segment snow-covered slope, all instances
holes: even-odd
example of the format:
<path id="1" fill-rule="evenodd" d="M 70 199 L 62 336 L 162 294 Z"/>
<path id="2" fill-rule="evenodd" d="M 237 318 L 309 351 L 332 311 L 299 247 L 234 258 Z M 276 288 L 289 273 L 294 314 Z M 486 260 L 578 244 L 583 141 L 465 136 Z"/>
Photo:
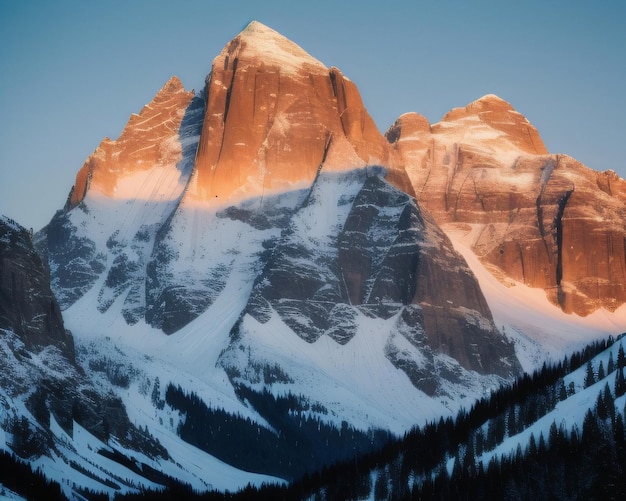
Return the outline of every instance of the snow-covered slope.
<path id="1" fill-rule="evenodd" d="M 415 274 L 413 281 L 420 283 L 419 271 L 398 270 L 389 256 L 408 246 L 398 236 L 400 217 L 411 205 L 410 199 L 385 183 L 372 191 L 394 190 L 397 207 L 381 206 L 376 209 L 385 218 L 378 230 L 372 225 L 379 263 L 371 272 L 363 271 L 363 290 L 376 292 L 371 298 L 351 299 L 339 260 L 350 214 L 356 209 L 354 202 L 380 174 L 362 172 L 338 176 L 320 176 L 311 192 L 295 192 L 267 202 L 265 211 L 246 212 L 245 206 L 218 213 L 181 205 L 170 219 L 160 245 L 167 246 L 170 259 L 159 261 L 162 291 L 174 289 L 180 303 L 198 298 L 199 308 L 181 312 L 188 323 L 166 330 L 169 336 L 142 320 L 129 325 L 124 316 L 124 293 L 104 311 L 97 307 L 104 273 L 97 284 L 65 312 L 66 321 L 79 342 L 95 357 L 116 347 L 125 354 L 138 353 L 125 362 L 136 367 L 142 355 L 150 357 L 150 366 L 158 366 L 162 384 L 171 381 L 199 394 L 216 406 L 259 420 L 259 416 L 235 397 L 232 384 L 245 384 L 260 391 L 267 386 L 276 394 L 299 394 L 324 409 L 319 415 L 325 420 L 340 425 L 343 420 L 360 429 L 383 428 L 399 434 L 417 422 L 456 410 L 463 401 L 469 401 L 499 383 L 497 377 L 488 376 L 491 370 L 505 377 L 515 373 L 515 359 L 489 359 L 491 353 L 465 355 L 484 376 L 468 371 L 459 361 L 430 345 L 428 327 L 423 321 L 422 311 L 431 308 L 416 291 L 409 294 L 389 287 L 390 273 Z M 422 228 L 421 245 L 411 236 L 411 254 L 435 267 L 435 257 L 441 258 L 443 236 L 430 227 L 431 236 Z M 457 313 L 460 322 L 463 311 L 469 324 L 477 322 L 475 331 L 502 343 L 501 357 L 513 356 L 502 336 L 496 334 L 492 322 L 467 305 Z M 281 375 L 273 384 L 262 376 L 263 368 L 275 368 Z M 279 225 L 291 211 L 287 232 L 281 238 Z M 169 311 L 161 300 L 159 314 Z M 102 346 L 102 338 L 110 340 L 109 348 Z M 325 316 L 326 328 L 317 317 Z M 409 291 L 418 287 L 410 282 Z"/>
<path id="2" fill-rule="evenodd" d="M 168 410 L 159 413 L 146 392 L 156 386 L 154 401 L 159 399 L 158 376 L 166 378 L 167 370 L 179 377 L 178 382 L 188 388 L 194 386 L 180 377 L 180 371 L 150 360 L 145 353 L 135 354 L 126 347 L 124 353 L 105 337 L 74 338 L 65 329 L 47 281 L 41 279 L 45 270 L 33 247 L 28 232 L 15 223 L 2 218 L 0 222 L 0 277 L 0 309 L 2 313 L 0 331 L 0 449 L 13 453 L 44 473 L 49 480 L 57 481 L 68 498 L 73 498 L 82 489 L 109 494 L 135 492 L 143 488 L 159 489 L 170 476 L 189 484 L 195 489 L 237 490 L 247 485 L 281 481 L 273 477 L 243 472 L 193 447 L 179 438 L 175 430 L 180 417 L 161 426 Z M 101 315 L 97 300 L 90 305 L 91 321 L 98 321 Z M 100 289 L 93 288 L 94 298 Z"/>

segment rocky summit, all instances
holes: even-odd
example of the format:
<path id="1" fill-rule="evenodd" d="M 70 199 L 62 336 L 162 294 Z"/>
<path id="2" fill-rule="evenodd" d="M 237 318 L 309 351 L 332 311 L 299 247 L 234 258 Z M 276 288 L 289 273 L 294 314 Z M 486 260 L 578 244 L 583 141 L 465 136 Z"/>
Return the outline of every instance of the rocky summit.
<path id="1" fill-rule="evenodd" d="M 0 220 L 0 329 L 1 367 L 21 378 L 0 378 L 0 426 L 0 448 L 15 451 L 59 480 L 67 497 L 84 496 L 86 488 L 112 495 L 162 487 L 174 476 L 198 491 L 232 491 L 246 486 L 294 479 L 378 446 L 387 438 L 451 415 L 547 360 L 586 341 L 625 330 L 625 226 L 626 182 L 611 172 L 598 173 L 563 155 L 550 155 L 533 125 L 507 102 L 491 94 L 450 112 L 437 125 L 414 113 L 403 115 L 383 136 L 367 112 L 356 85 L 337 68 L 328 67 L 280 34 L 255 20 L 227 44 L 214 61 L 200 92 L 187 91 L 174 76 L 138 114 L 133 114 L 118 139 L 104 139 L 79 170 L 66 203 L 34 237 L 13 222 Z"/>
<path id="2" fill-rule="evenodd" d="M 488 95 L 463 108 L 453 110 L 432 126 L 417 114 L 402 115 L 386 134 L 402 157 L 419 202 L 428 209 L 446 232 L 472 249 L 485 265 L 504 282 L 510 279 L 544 290 L 550 301 L 568 313 L 587 315 L 601 308 L 613 311 L 626 302 L 626 182 L 611 171 L 595 172 L 567 155 L 548 153 L 536 129 L 509 104 L 493 95 Z"/>
<path id="3" fill-rule="evenodd" d="M 237 198 L 250 198 L 310 186 L 320 168 L 337 171 L 375 164 L 396 168 L 395 153 L 380 133 L 364 106 L 356 86 L 336 68 L 329 69 L 298 46 L 273 30 L 256 21 L 251 23 L 229 43 L 214 61 L 205 89 L 207 107 L 196 162 L 196 172 L 188 194 L 193 200 L 210 201 L 219 205 L 231 203 Z M 393 180 L 406 190 L 411 187 L 403 173 L 393 173 Z"/>

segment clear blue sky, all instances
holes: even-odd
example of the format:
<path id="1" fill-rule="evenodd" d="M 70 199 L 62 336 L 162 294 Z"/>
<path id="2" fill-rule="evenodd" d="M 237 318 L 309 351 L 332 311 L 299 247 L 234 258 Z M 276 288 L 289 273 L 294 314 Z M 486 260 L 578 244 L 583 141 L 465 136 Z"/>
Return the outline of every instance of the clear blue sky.
<path id="1" fill-rule="evenodd" d="M 527 0 L 518 2 L 453 0 L 390 0 L 351 2 L 338 0 L 290 1 L 111 0 L 107 1 L 65 0 L 0 0 L 0 212 L 37 231 L 62 207 L 79 168 L 105 135 L 116 139 L 131 114 L 140 110 L 173 74 L 179 76 L 187 89 L 200 89 L 217 53 L 254 18 L 287 36 L 328 66 L 335 65 L 358 85 L 365 104 L 383 133 L 402 112 L 417 111 L 434 123 L 453 107 L 462 106 L 490 92 L 508 100 L 537 127 L 551 153 L 568 153 L 596 170 L 613 169 L 626 178 L 626 28 L 626 3 L 619 0 Z"/>

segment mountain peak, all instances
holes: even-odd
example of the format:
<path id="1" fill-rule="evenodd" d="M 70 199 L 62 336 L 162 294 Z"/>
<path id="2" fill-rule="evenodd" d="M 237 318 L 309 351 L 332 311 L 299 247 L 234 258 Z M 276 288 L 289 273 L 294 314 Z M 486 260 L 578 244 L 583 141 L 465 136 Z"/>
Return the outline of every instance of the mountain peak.
<path id="1" fill-rule="evenodd" d="M 303 69 L 310 71 L 314 69 L 324 72 L 328 71 L 325 65 L 310 55 L 298 45 L 271 28 L 257 21 L 252 21 L 226 46 L 219 57 L 229 56 L 229 59 L 236 58 L 239 64 L 252 64 L 257 65 L 262 64 L 279 69 L 282 72 L 297 72 Z"/>
<path id="2" fill-rule="evenodd" d="M 183 90 L 184 92 L 184 87 L 181 81 L 178 77 L 174 75 L 165 83 L 161 90 L 162 91 L 173 93 L 173 92 L 177 92 Z"/>
<path id="3" fill-rule="evenodd" d="M 509 106 L 512 106 L 507 101 L 500 97 L 494 94 L 490 93 L 489 93 L 474 101 L 476 103 L 480 102 L 483 103 L 488 103 L 505 104 Z"/>
<path id="4" fill-rule="evenodd" d="M 159 167 L 168 166 L 173 169 L 180 158 L 182 147 L 179 140 L 179 129 L 186 109 L 193 97 L 193 91 L 187 92 L 179 78 L 173 75 L 157 93 L 150 103 L 146 104 L 138 114 L 133 113 L 123 131 L 116 140 L 105 138 L 79 171 L 68 200 L 68 208 L 78 205 L 84 198 L 89 190 L 93 189 L 107 196 L 137 196 L 137 185 L 128 190 L 120 189 L 123 179 L 139 172 L 146 171 L 155 166 Z"/>
<path id="5" fill-rule="evenodd" d="M 205 91 L 207 107 L 195 164 L 195 174 L 185 199 L 220 204 L 235 197 L 260 198 L 268 194 L 310 186 L 323 163 L 325 170 L 339 170 L 359 168 L 369 164 L 395 168 L 394 154 L 364 107 L 357 87 L 336 68 L 328 68 L 289 39 L 259 22 L 253 21 L 227 45 L 214 60 Z M 391 182 L 404 183 L 410 191 L 409 179 L 401 180 L 402 173 L 393 172 Z"/>
<path id="6" fill-rule="evenodd" d="M 473 116 L 478 116 L 484 120 L 483 114 L 495 112 L 502 113 L 514 113 L 520 115 L 509 102 L 494 94 L 487 94 L 475 100 L 463 107 L 454 108 L 442 118 L 441 122 L 449 122 Z"/>
<path id="7" fill-rule="evenodd" d="M 244 29 L 240 34 L 245 35 L 243 34 L 254 36 L 260 34 L 265 37 L 271 36 L 278 37 L 283 37 L 279 33 L 266 25 L 256 20 L 252 20 Z"/>
<path id="8" fill-rule="evenodd" d="M 522 152 L 532 154 L 547 154 L 548 151 L 535 127 L 507 101 L 493 94 L 488 94 L 465 106 L 453 109 L 445 115 L 439 123 L 433 126 L 433 132 L 451 134 L 456 137 L 461 136 L 464 141 L 478 141 L 484 143 L 487 139 L 496 141 L 500 149 L 508 147 L 503 140 Z"/>

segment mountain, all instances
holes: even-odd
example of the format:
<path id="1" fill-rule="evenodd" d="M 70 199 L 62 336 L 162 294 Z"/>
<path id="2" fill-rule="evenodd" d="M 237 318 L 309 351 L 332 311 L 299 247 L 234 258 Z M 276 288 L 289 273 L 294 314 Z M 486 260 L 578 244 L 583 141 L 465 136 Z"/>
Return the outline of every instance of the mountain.
<path id="1" fill-rule="evenodd" d="M 356 86 L 336 68 L 328 68 L 291 41 L 255 20 L 229 43 L 215 60 L 206 84 L 206 111 L 195 166 L 194 178 L 187 196 L 191 199 L 219 205 L 229 204 L 236 199 L 260 197 L 310 186 L 321 167 L 325 172 L 346 170 L 367 165 L 386 165 L 392 170 L 392 179 L 401 189 L 410 190 L 410 184 L 403 171 L 394 172 L 397 162 L 395 153 L 381 134 L 365 109 Z"/>
<path id="2" fill-rule="evenodd" d="M 104 139 L 80 170 L 66 204 L 34 238 L 37 250 L 49 267 L 51 295 L 44 270 L 35 286 L 21 287 L 22 299 L 4 294 L 2 307 L 12 312 L 11 337 L 37 320 L 57 329 L 32 335 L 35 342 L 64 347 L 63 364 L 76 373 L 71 385 L 97 388 L 96 396 L 57 430 L 55 409 L 44 398 L 33 418 L 63 451 L 42 448 L 33 456 L 62 483 L 77 473 L 72 461 L 91 464 L 67 494 L 85 489 L 115 494 L 167 485 L 174 476 L 194 490 L 236 490 L 249 483 L 290 481 L 373 449 L 419 425 L 452 415 L 544 361 L 594 339 L 626 329 L 618 283 L 612 270 L 596 300 L 589 294 L 585 302 L 606 308 L 581 317 L 569 314 L 589 280 L 569 286 L 570 268 L 562 247 L 582 219 L 569 211 L 573 192 L 562 202 L 560 176 L 573 176 L 563 165 L 546 170 L 539 203 L 533 198 L 535 166 L 551 158 L 532 125 L 503 100 L 489 95 L 463 110 L 454 110 L 436 126 L 413 114 L 403 116 L 383 137 L 366 111 L 356 86 L 336 68 L 328 68 L 281 34 L 253 21 L 217 55 L 201 92 L 187 92 L 176 77 L 169 80 L 150 103 L 132 117 L 117 140 Z M 533 247 L 537 214 L 541 215 L 545 260 L 558 260 L 557 308 L 543 296 L 549 280 L 540 283 L 542 297 L 528 293 L 532 268 L 524 256 L 524 273 L 515 275 L 514 241 L 503 246 L 507 256 L 492 264 L 483 248 L 528 233 L 524 244 Z M 597 230 L 619 228 L 622 179 L 604 185 L 612 204 L 594 205 Z M 102 412 L 99 402 L 114 402 L 122 421 L 112 426 L 109 418 L 93 424 L 81 416 Z M 20 246 L 7 231 L 8 253 L 18 253 Z M 24 397 L 9 406 L 17 417 L 23 412 Z M 455 175 L 466 169 L 467 186 L 483 186 L 470 191 Z M 518 226 L 514 234 L 502 228 L 506 218 Z M 40 388 L 44 383 L 35 377 L 24 388 Z M 473 245 L 471 229 L 482 235 L 481 245 Z M 46 317 L 34 307 L 46 297 Z M 19 358 L 14 365 L 25 371 L 30 362 Z M 24 323 L 21 311 L 32 311 L 31 319 Z M 1 448 L 15 452 L 9 440 Z M 583 167 L 572 172 L 594 173 Z"/>
<path id="3" fill-rule="evenodd" d="M 432 126 L 418 114 L 402 115 L 386 134 L 403 159 L 420 204 L 426 207 L 446 233 L 470 248 L 490 271 L 505 283 L 511 280 L 544 290 L 548 299 L 566 312 L 586 316 L 599 309 L 614 311 L 626 302 L 626 182 L 613 171 L 595 172 L 567 155 L 548 153 L 536 129 L 507 102 L 493 95 L 488 95 L 462 108 L 454 109 Z"/>
<path id="4" fill-rule="evenodd" d="M 301 345 L 295 348 L 317 375 L 327 362 L 318 358 L 321 348 L 381 365 L 395 386 L 421 399 L 423 394 L 451 403 L 457 388 L 484 384 L 465 372 L 508 378 L 520 372 L 512 344 L 495 327 L 488 306 L 471 271 L 427 213 L 414 203 L 410 182 L 393 148 L 379 132 L 364 108 L 355 85 L 334 68 L 327 68 L 281 35 L 255 21 L 227 45 L 214 62 L 204 90 L 193 99 L 173 78 L 127 126 L 117 141 L 104 141 L 79 172 L 67 205 L 37 237 L 52 267 L 52 282 L 75 332 L 107 331 L 92 327 L 104 318 L 124 317 L 119 340 L 141 351 L 151 349 L 135 342 L 132 327 L 158 329 L 174 339 L 152 334 L 157 344 L 201 343 L 199 347 L 174 361 L 196 375 L 212 372 L 229 378 L 229 385 L 277 386 L 281 392 L 294 391 L 319 404 L 335 420 L 348 419 L 360 428 L 379 427 L 400 431 L 415 418 L 402 409 L 390 424 L 382 409 L 389 410 L 388 394 L 381 387 L 348 388 L 340 407 L 321 392 L 329 380 L 310 385 L 310 376 L 289 362 L 284 346 L 268 353 L 265 337 L 277 342 L 277 330 Z M 381 332 L 381 339 L 357 356 L 354 351 L 374 329 Z M 344 387 L 344 362 L 323 371 Z M 263 371 L 278 367 L 277 380 L 259 377 Z M 379 414 L 366 411 L 378 401 Z M 211 343 L 198 339 L 203 336 L 216 338 Z"/>

